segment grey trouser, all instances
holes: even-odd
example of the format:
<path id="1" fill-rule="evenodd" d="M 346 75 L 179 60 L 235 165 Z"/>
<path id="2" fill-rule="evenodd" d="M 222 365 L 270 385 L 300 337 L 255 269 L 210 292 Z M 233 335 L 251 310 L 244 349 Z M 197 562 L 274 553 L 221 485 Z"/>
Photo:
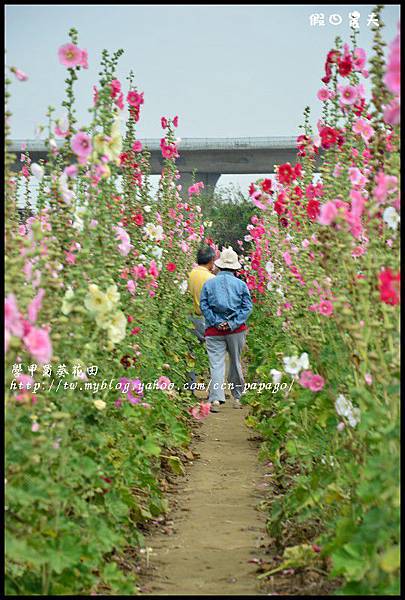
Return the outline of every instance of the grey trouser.
<path id="1" fill-rule="evenodd" d="M 206 336 L 206 346 L 210 365 L 211 379 L 209 394 L 209 402 L 217 401 L 225 402 L 224 386 L 225 368 L 225 356 L 228 351 L 230 360 L 229 371 L 227 378 L 231 386 L 231 393 L 235 399 L 240 399 L 244 386 L 244 380 L 241 363 L 241 356 L 246 338 L 246 331 L 220 336 Z"/>
<path id="2" fill-rule="evenodd" d="M 205 321 L 203 316 L 191 315 L 190 314 L 190 319 L 194 325 L 194 329 L 193 331 L 196 335 L 200 342 L 204 342 L 205 340 L 204 334 L 205 330 Z"/>

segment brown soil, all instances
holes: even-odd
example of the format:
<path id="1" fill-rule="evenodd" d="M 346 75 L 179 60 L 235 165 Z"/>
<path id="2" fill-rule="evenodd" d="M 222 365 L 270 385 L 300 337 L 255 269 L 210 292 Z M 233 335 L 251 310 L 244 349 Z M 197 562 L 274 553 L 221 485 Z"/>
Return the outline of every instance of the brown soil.
<path id="1" fill-rule="evenodd" d="M 261 488 L 263 469 L 257 462 L 257 443 L 249 439 L 250 432 L 244 423 L 248 408 L 234 409 L 228 399 L 218 414 L 211 414 L 202 424 L 198 434 L 198 441 L 193 449 L 200 456 L 192 465 L 185 476 L 178 485 L 176 501 L 170 503 L 172 507 L 165 528 L 160 527 L 146 538 L 146 545 L 153 549 L 148 567 L 141 578 L 141 589 L 143 594 L 164 595 L 250 595 L 261 594 L 257 582 L 257 565 L 250 561 L 258 556 L 265 539 L 265 514 L 257 509 L 258 502 L 263 498 Z"/>

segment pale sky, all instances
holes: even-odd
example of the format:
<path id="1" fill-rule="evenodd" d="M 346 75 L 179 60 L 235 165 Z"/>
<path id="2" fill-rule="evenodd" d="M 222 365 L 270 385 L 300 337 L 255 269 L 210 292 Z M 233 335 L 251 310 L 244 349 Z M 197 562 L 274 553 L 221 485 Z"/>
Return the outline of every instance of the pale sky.
<path id="1" fill-rule="evenodd" d="M 201 137 L 297 136 L 304 106 L 311 106 L 313 124 L 320 115 L 320 103 L 316 97 L 324 71 L 324 60 L 337 34 L 349 42 L 349 12 L 356 10 L 360 13 L 360 32 L 357 43 L 370 55 L 373 35 L 367 22 L 374 5 L 118 5 L 6 5 L 6 60 L 8 65 L 20 68 L 30 76 L 27 82 L 13 82 L 10 106 L 12 114 L 12 138 L 32 139 L 37 125 L 46 123 L 45 115 L 48 105 L 55 106 L 62 117 L 65 69 L 57 60 L 58 47 L 69 41 L 67 33 L 73 25 L 79 32 L 79 46 L 89 51 L 89 69 L 80 71 L 77 89 L 79 123 L 86 125 L 89 117 L 87 109 L 92 104 L 92 85 L 97 82 L 101 51 L 105 48 L 112 52 L 119 48 L 126 50 L 119 62 L 117 76 L 123 83 L 130 69 L 134 71 L 138 89 L 144 92 L 145 100 L 138 128 L 138 137 L 161 137 L 160 117 L 179 115 L 178 135 L 182 138 Z M 399 17 L 399 4 L 385 5 L 383 37 L 388 43 L 394 38 Z M 244 189 L 255 176 L 227 176 L 220 178 L 220 185 L 235 181 Z M 311 26 L 309 16 L 314 13 L 324 13 L 325 26 Z M 333 13 L 342 16 L 342 25 L 334 25 L 328 20 Z"/>

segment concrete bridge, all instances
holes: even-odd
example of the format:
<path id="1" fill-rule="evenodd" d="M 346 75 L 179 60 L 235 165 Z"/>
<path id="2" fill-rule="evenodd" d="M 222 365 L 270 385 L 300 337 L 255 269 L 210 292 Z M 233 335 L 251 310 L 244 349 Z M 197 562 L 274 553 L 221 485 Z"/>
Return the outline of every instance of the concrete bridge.
<path id="1" fill-rule="evenodd" d="M 192 184 L 192 172 L 195 171 L 195 181 L 202 181 L 206 187 L 214 188 L 218 180 L 222 174 L 261 174 L 266 175 L 274 173 L 274 165 L 289 162 L 294 165 L 296 158 L 296 137 L 247 137 L 243 138 L 183 138 L 178 146 L 180 157 L 175 161 L 181 174 L 180 182 L 185 190 Z M 33 162 L 46 158 L 47 154 L 44 141 L 38 140 L 13 140 L 11 144 L 11 151 L 17 154 L 21 151 L 21 146 L 25 142 Z M 143 146 L 148 148 L 151 153 L 151 174 L 160 174 L 163 164 L 163 160 L 158 139 L 142 139 Z M 14 168 L 19 169 L 18 162 Z"/>

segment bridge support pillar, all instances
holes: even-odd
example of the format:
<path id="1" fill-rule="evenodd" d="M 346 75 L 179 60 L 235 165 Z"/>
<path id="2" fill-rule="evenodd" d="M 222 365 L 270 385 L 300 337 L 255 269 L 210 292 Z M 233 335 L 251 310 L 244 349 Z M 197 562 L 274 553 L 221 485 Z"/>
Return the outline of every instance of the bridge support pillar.
<path id="1" fill-rule="evenodd" d="M 221 173 L 213 173 L 195 172 L 195 182 L 200 182 L 201 180 L 204 184 L 204 189 L 205 191 L 209 190 L 213 192 L 216 184 L 221 176 Z M 183 198 L 188 197 L 188 189 L 193 183 L 192 173 L 188 172 L 180 172 L 181 176 L 179 181 L 182 186 L 181 194 Z"/>

